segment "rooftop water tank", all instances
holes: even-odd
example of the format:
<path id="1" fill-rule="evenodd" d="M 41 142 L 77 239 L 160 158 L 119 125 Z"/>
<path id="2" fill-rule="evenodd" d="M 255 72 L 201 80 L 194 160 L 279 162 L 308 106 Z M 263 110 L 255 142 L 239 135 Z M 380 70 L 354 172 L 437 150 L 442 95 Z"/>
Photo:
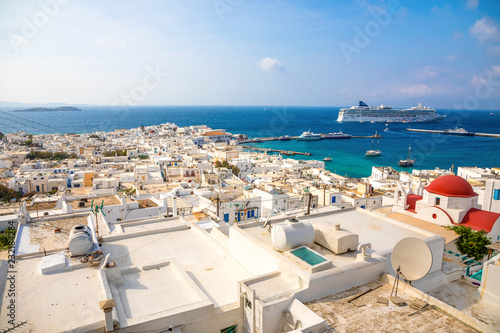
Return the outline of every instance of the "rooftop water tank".
<path id="1" fill-rule="evenodd" d="M 85 255 L 91 252 L 93 245 L 93 241 L 90 229 L 85 225 L 76 225 L 71 228 L 68 243 L 69 251 L 72 256 Z"/>
<path id="2" fill-rule="evenodd" d="M 271 232 L 271 236 L 274 249 L 281 252 L 287 251 L 302 246 L 314 243 L 315 233 L 313 226 L 308 222 L 302 222 L 295 218 L 286 221 L 286 222 L 273 225 Z"/>
<path id="3" fill-rule="evenodd" d="M 358 234 L 356 234 L 344 229 L 341 229 L 339 224 L 335 224 L 328 221 L 321 221 L 323 222 L 316 223 L 314 227 L 315 229 L 315 242 L 337 254 L 340 254 L 352 251 L 355 251 L 358 245 L 359 238 Z"/>

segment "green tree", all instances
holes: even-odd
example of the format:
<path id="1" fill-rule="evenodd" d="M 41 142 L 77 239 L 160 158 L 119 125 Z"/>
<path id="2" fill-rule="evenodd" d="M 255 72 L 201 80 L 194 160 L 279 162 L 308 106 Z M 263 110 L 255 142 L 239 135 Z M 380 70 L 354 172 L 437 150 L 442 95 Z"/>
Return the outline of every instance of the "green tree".
<path id="1" fill-rule="evenodd" d="M 17 230 L 12 227 L 8 227 L 5 231 L 1 231 L 0 234 L 0 250 L 10 250 L 14 244 L 15 237 L 16 231 Z"/>
<path id="2" fill-rule="evenodd" d="M 1 131 L 0 133 L 0 139 L 1 141 L 4 137 L 4 135 Z"/>
<path id="3" fill-rule="evenodd" d="M 143 125 L 141 125 L 140 128 L 143 133 L 145 130 L 145 126 Z"/>
<path id="4" fill-rule="evenodd" d="M 121 150 L 117 149 L 119 150 L 105 152 L 103 155 L 105 157 L 122 156 L 127 156 L 127 151 L 125 150 Z"/>
<path id="5" fill-rule="evenodd" d="M 5 202 L 9 202 L 13 199 L 17 199 L 17 200 L 21 198 L 21 193 L 14 190 L 3 185 L 0 185 L 0 201 Z"/>
<path id="6" fill-rule="evenodd" d="M 234 175 L 237 176 L 239 175 L 240 171 L 240 169 L 239 168 L 235 166 L 230 164 L 229 162 L 225 160 L 221 162 L 218 159 L 215 163 L 215 167 L 218 168 L 223 167 L 231 170 Z"/>
<path id="7" fill-rule="evenodd" d="M 136 191 L 137 190 L 133 187 L 130 187 L 125 190 L 125 194 L 128 196 L 132 196 L 135 195 Z"/>
<path id="8" fill-rule="evenodd" d="M 444 227 L 451 230 L 461 236 L 457 239 L 456 244 L 457 248 L 460 253 L 476 260 L 482 260 L 488 252 L 486 246 L 492 243 L 491 242 L 487 235 L 487 232 L 483 230 L 475 231 L 469 227 L 458 225 Z"/>

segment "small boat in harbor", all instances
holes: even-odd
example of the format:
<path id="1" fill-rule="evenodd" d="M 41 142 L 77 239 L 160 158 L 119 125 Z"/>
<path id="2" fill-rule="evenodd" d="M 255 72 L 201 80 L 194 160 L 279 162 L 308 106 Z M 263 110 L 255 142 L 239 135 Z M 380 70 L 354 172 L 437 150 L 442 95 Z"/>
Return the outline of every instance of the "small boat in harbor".
<path id="1" fill-rule="evenodd" d="M 351 135 L 342 133 L 342 131 L 338 131 L 340 132 L 337 132 L 325 134 L 322 136 L 324 140 L 325 139 L 347 139 L 352 137 Z"/>
<path id="2" fill-rule="evenodd" d="M 283 136 L 279 137 L 279 139 L 277 140 L 282 141 L 289 141 L 292 139 L 287 135 Z"/>
<path id="3" fill-rule="evenodd" d="M 251 141 L 254 142 L 263 142 L 263 140 L 259 138 L 255 138 Z"/>
<path id="4" fill-rule="evenodd" d="M 382 155 L 382 151 L 379 150 L 378 145 L 379 147 L 379 142 L 377 142 L 377 148 L 378 149 L 374 150 L 373 145 L 373 139 L 372 142 L 372 149 L 365 152 L 365 156 L 371 157 L 375 156 L 379 156 Z"/>
<path id="5" fill-rule="evenodd" d="M 412 166 L 414 164 L 415 160 L 412 160 L 411 157 L 411 145 L 409 145 L 409 147 L 408 158 L 404 160 L 400 160 L 398 163 L 399 166 L 406 167 Z"/>
<path id="6" fill-rule="evenodd" d="M 307 131 L 302 133 L 296 140 L 303 141 L 320 140 L 322 138 L 321 135 L 322 134 L 315 134 L 311 132 L 310 133 L 310 130 Z"/>
<path id="7" fill-rule="evenodd" d="M 443 132 L 443 134 L 449 135 L 464 136 L 474 136 L 475 134 L 474 132 L 470 132 L 466 130 L 463 128 L 458 128 L 458 127 L 454 129 L 448 129 Z"/>
<path id="8" fill-rule="evenodd" d="M 329 156 L 324 158 L 323 160 L 324 162 L 328 162 L 332 161 L 332 158 L 330 156 L 329 154 Z"/>

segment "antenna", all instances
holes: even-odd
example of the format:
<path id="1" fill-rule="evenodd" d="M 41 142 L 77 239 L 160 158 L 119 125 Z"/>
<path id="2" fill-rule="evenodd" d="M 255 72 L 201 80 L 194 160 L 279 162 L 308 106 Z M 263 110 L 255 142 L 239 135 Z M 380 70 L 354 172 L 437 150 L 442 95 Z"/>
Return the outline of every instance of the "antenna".
<path id="1" fill-rule="evenodd" d="M 433 261 L 432 253 L 428 245 L 421 239 L 413 237 L 409 237 L 403 239 L 397 243 L 393 250 L 391 257 L 391 264 L 396 273 L 396 278 L 391 295 L 395 291 L 397 297 L 397 287 L 400 276 L 411 285 L 411 282 L 423 278 L 430 271 Z"/>

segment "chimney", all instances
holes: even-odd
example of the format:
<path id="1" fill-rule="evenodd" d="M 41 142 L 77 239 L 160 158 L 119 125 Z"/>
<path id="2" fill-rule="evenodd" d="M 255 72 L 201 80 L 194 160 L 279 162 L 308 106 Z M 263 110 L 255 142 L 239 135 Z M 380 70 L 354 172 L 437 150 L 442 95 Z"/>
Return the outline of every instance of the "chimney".
<path id="1" fill-rule="evenodd" d="M 177 197 L 174 197 L 173 200 L 172 208 L 173 210 L 173 215 L 174 217 L 177 216 Z"/>

